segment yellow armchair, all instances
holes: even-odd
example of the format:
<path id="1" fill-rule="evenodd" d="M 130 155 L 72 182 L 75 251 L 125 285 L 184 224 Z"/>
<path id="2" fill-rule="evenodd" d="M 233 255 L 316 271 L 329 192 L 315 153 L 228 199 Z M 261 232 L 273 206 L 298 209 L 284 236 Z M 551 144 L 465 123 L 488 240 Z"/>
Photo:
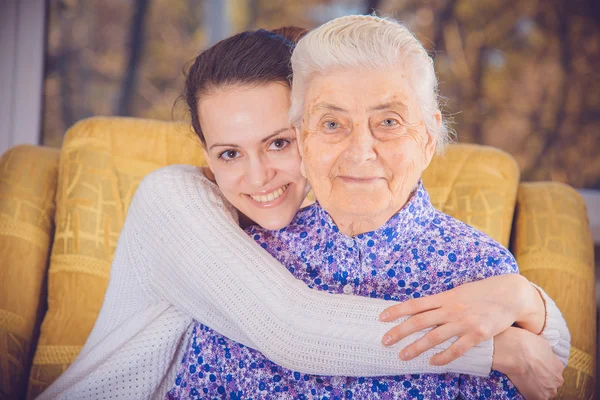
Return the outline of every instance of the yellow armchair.
<path id="1" fill-rule="evenodd" d="M 0 398 L 21 398 L 25 396 L 24 383 L 28 378 L 27 398 L 34 398 L 59 376 L 76 357 L 91 330 L 101 306 L 117 241 L 133 194 L 142 178 L 153 170 L 169 164 L 203 165 L 205 161 L 199 144 L 187 125 L 130 118 L 92 118 L 80 122 L 70 129 L 65 138 L 58 162 L 58 151 L 37 147 L 11 150 L 0 159 L 0 279 L 0 305 Z M 571 328 L 573 348 L 559 399 L 592 399 L 595 391 L 595 313 L 593 249 L 583 202 L 575 191 L 566 186 L 553 183 L 519 184 L 519 170 L 513 158 L 497 149 L 473 145 L 452 145 L 444 156 L 436 158 L 425 174 L 423 179 L 436 207 L 489 234 L 512 250 L 524 275 L 544 288 L 556 301 Z M 45 300 L 48 304 L 38 341 L 35 335 Z M 26 218 L 16 212 L 17 203 L 25 210 L 38 210 Z M 29 354 L 36 349 L 31 369 Z M 44 289 L 47 278 L 47 296 Z"/>
<path id="2" fill-rule="evenodd" d="M 54 226 L 55 198 L 59 150 L 32 146 L 19 146 L 8 151 L 0 159 L 0 399 L 22 398 L 25 392 L 33 353 L 39 332 L 40 322 L 45 310 L 46 294 L 46 278 Z"/>

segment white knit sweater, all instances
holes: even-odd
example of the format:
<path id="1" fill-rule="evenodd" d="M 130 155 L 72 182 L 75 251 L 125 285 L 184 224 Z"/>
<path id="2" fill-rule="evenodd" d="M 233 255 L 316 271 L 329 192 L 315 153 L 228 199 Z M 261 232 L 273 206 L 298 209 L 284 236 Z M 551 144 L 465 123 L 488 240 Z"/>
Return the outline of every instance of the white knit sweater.
<path id="1" fill-rule="evenodd" d="M 447 342 L 408 362 L 398 359 L 399 350 L 424 335 L 425 331 L 410 336 L 391 347 L 381 346 L 381 337 L 393 324 L 378 321 L 378 314 L 391 303 L 385 300 L 347 295 L 330 294 L 310 289 L 260 247 L 238 227 L 236 213 L 217 188 L 195 167 L 179 165 L 166 167 L 149 174 L 141 183 L 133 199 L 119 240 L 103 305 L 93 330 L 77 359 L 39 398 L 98 399 L 120 398 L 129 399 L 162 398 L 171 387 L 194 319 L 206 324 L 221 334 L 260 351 L 271 360 L 289 369 L 310 374 L 352 376 L 371 376 L 451 372 L 485 376 L 490 372 L 494 345 L 491 340 L 478 345 L 461 358 L 444 367 L 429 366 L 428 359 L 449 346 Z M 557 356 L 566 364 L 570 347 L 570 336 L 562 315 L 552 300 L 543 293 L 547 308 L 547 323 L 542 335 L 550 341 Z"/>

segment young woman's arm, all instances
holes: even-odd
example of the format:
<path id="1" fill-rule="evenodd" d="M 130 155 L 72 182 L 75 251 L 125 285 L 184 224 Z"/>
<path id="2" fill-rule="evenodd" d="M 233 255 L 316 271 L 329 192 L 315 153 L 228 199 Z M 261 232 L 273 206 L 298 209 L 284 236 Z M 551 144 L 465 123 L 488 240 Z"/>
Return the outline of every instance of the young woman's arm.
<path id="1" fill-rule="evenodd" d="M 490 339 L 473 348 L 462 357 L 445 366 L 431 366 L 428 359 L 447 348 L 452 341 L 437 346 L 408 362 L 398 359 L 399 350 L 422 336 L 426 331 L 413 334 L 391 347 L 383 347 L 381 337 L 393 324 L 378 321 L 378 314 L 391 303 L 385 300 L 354 296 L 331 294 L 310 289 L 259 246 L 238 227 L 231 206 L 225 201 L 217 187 L 206 179 L 197 168 L 186 166 L 171 166 L 152 173 L 143 180 L 133 199 L 122 234 L 130 238 L 129 251 L 141 283 L 151 295 L 168 302 L 225 336 L 258 350 L 273 361 L 291 370 L 319 375 L 366 376 L 453 372 L 481 376 L 488 375 L 492 367 L 493 344 Z"/>
<path id="2" fill-rule="evenodd" d="M 439 373 L 444 371 L 486 376 L 492 365 L 492 341 L 482 342 L 460 358 L 440 367 L 431 366 L 428 361 L 433 355 L 448 349 L 454 340 L 432 346 L 413 360 L 405 362 L 398 358 L 398 351 L 422 337 L 430 330 L 421 330 L 405 338 L 392 347 L 384 348 L 380 340 L 392 324 L 379 322 L 376 317 L 390 302 L 378 299 L 332 294 L 311 290 L 301 281 L 294 278 L 285 268 L 262 249 L 237 226 L 235 210 L 225 201 L 217 187 L 192 167 L 177 166 L 166 168 L 153 174 L 143 182 L 136 197 L 132 224 L 137 224 L 143 233 L 139 242 L 140 252 L 133 259 L 143 259 L 142 265 L 151 269 L 142 272 L 155 293 L 227 337 L 259 350 L 272 360 L 290 369 L 308 373 L 326 375 L 365 376 L 391 375 L 409 373 Z M 563 338 L 558 334 L 565 331 L 547 326 L 552 338 L 546 336 L 562 361 L 568 355 L 568 338 Z M 548 308 L 548 321 L 565 322 L 556 306 Z"/>

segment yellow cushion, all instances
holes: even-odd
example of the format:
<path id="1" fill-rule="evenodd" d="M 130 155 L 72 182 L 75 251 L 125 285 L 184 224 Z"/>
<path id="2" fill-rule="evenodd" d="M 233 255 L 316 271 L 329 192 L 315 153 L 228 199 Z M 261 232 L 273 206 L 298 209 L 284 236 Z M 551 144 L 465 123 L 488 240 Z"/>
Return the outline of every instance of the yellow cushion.
<path id="1" fill-rule="evenodd" d="M 67 133 L 61 152 L 56 204 L 56 231 L 52 250 L 48 281 L 48 309 L 42 325 L 40 338 L 30 376 L 29 398 L 33 398 L 57 378 L 76 357 L 90 332 L 101 307 L 109 276 L 111 262 L 131 199 L 142 178 L 152 171 L 166 165 L 178 163 L 200 165 L 204 162 L 200 144 L 188 127 L 173 123 L 124 118 L 92 118 L 78 123 Z"/>
<path id="2" fill-rule="evenodd" d="M 54 204 L 59 150 L 30 146 L 20 146 L 11 149 L 0 158 L 0 281 L 2 285 L 0 292 L 0 398 L 13 399 L 24 397 L 31 360 L 31 346 L 35 342 L 45 298 L 45 279 L 53 227 Z"/>
<path id="3" fill-rule="evenodd" d="M 559 392 L 558 398 L 567 399 L 593 399 L 596 376 L 596 333 L 595 276 L 592 237 L 589 229 L 585 203 L 575 190 L 563 184 L 547 182 L 523 183 L 519 188 L 512 248 L 523 275 L 543 288 L 557 304 L 566 320 L 572 336 L 572 346 L 568 366 L 564 373 L 565 383 Z"/>
<path id="4" fill-rule="evenodd" d="M 432 203 L 436 208 L 484 232 L 505 246 L 508 246 L 519 179 L 519 169 L 514 159 L 508 154 L 500 150 L 490 147 L 466 144 L 455 144 L 449 146 L 442 156 L 435 157 L 423 175 L 423 182 L 431 197 Z"/>

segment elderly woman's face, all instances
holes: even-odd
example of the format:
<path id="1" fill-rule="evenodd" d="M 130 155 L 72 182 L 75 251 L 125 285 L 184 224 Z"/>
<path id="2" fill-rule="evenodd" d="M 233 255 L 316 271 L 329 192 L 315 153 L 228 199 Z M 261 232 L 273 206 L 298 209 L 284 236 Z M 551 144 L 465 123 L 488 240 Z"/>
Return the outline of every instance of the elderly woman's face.
<path id="1" fill-rule="evenodd" d="M 435 148 L 435 140 L 428 133 L 407 75 L 399 68 L 380 71 L 353 69 L 333 72 L 317 76 L 312 82 L 307 92 L 300 135 L 305 173 L 314 190 L 317 199 L 325 210 L 329 212 L 342 232 L 349 234 L 356 234 L 378 228 L 403 207 L 431 159 Z"/>

